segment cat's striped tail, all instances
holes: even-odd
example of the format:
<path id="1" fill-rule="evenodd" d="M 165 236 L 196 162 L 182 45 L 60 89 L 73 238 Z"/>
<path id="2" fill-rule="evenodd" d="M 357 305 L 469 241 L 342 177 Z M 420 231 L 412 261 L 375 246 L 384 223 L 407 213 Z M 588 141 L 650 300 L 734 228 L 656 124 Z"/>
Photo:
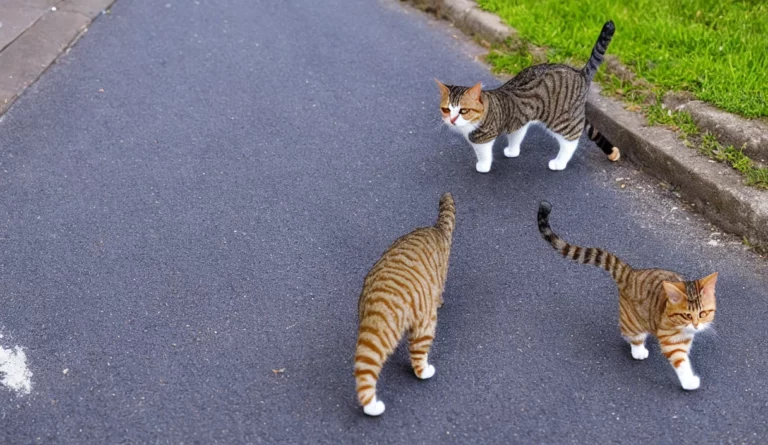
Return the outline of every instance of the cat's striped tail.
<path id="1" fill-rule="evenodd" d="M 583 264 L 590 264 L 605 269 L 620 286 L 624 284 L 624 281 L 632 270 L 630 266 L 608 251 L 598 248 L 585 248 L 570 244 L 561 238 L 551 230 L 548 219 L 550 213 L 552 209 L 551 204 L 546 201 L 542 201 L 539 206 L 538 215 L 538 228 L 543 238 L 565 257 Z"/>
<path id="2" fill-rule="evenodd" d="M 596 129 L 588 122 L 585 127 L 585 131 L 589 138 L 591 140 L 607 155 L 608 159 L 614 162 L 618 161 L 620 158 L 620 150 L 609 141 Z"/>
<path id="3" fill-rule="evenodd" d="M 439 211 L 437 223 L 434 226 L 450 236 L 455 228 L 455 204 L 451 194 L 447 192 L 441 196 L 439 203 Z"/>
<path id="4" fill-rule="evenodd" d="M 604 25 L 598 38 L 597 41 L 592 50 L 590 58 L 582 71 L 589 81 L 592 80 L 599 66 L 602 64 L 606 50 L 615 32 L 615 26 L 612 21 L 608 21 Z"/>

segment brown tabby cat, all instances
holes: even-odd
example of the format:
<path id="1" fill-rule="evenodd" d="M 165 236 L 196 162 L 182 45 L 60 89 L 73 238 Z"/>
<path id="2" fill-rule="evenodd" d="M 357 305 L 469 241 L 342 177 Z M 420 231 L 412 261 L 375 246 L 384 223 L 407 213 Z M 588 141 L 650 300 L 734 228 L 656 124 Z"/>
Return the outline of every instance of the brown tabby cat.
<path id="1" fill-rule="evenodd" d="M 376 398 L 376 384 L 384 363 L 397 346 L 404 332 L 408 333 L 411 362 L 417 378 L 428 379 L 434 375 L 436 368 L 428 363 L 427 357 L 434 338 L 437 320 L 437 308 L 443 304 L 442 294 L 446 278 L 455 222 L 455 207 L 451 193 L 444 193 L 439 202 L 439 216 L 435 226 L 419 228 L 395 241 L 376 263 L 366 276 L 359 300 L 359 330 L 354 363 L 354 373 L 358 398 L 366 414 L 376 417 L 384 412 L 385 404 Z"/>
<path id="2" fill-rule="evenodd" d="M 661 351 L 675 369 L 683 390 L 696 390 L 700 384 L 700 378 L 693 373 L 688 356 L 694 334 L 704 330 L 713 322 L 716 308 L 715 287 L 718 274 L 714 273 L 696 281 L 687 281 L 677 273 L 660 269 L 634 269 L 609 252 L 598 248 L 585 248 L 569 244 L 552 231 L 548 221 L 552 206 L 544 200 L 540 205 L 538 213 L 538 226 L 543 238 L 564 256 L 583 264 L 592 264 L 607 270 L 618 285 L 619 295 L 620 329 L 623 336 L 631 345 L 632 357 L 640 361 L 648 357 L 648 351 L 644 345 L 647 334 L 653 334 L 659 340 Z"/>
<path id="3" fill-rule="evenodd" d="M 590 84 L 603 58 L 615 30 L 613 22 L 609 21 L 604 25 L 587 64 L 580 70 L 561 64 L 542 64 L 528 67 L 497 89 L 482 91 L 480 82 L 471 88 L 460 86 L 447 86 L 436 80 L 441 90 L 441 110 L 444 122 L 464 136 L 473 147 L 478 160 L 476 170 L 484 173 L 490 171 L 492 160 L 492 147 L 495 140 L 502 133 L 508 133 L 508 146 L 503 150 L 506 157 L 517 157 L 520 152 L 520 146 L 531 123 L 543 124 L 559 142 L 559 154 L 548 163 L 551 170 L 564 170 L 577 147 L 579 139 L 585 128 L 585 106 Z M 595 133 L 593 138 L 612 161 L 618 160 L 620 155 L 618 149 Z"/>

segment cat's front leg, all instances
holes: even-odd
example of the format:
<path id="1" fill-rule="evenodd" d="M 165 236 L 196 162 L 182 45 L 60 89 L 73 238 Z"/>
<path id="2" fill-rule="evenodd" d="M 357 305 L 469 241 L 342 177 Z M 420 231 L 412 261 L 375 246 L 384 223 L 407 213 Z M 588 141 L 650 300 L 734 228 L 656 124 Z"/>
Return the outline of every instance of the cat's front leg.
<path id="1" fill-rule="evenodd" d="M 689 354 L 692 338 L 690 337 L 683 337 L 679 335 L 659 335 L 659 339 L 661 350 L 675 370 L 681 385 L 684 390 L 694 390 L 699 388 L 700 384 L 700 378 L 694 374 L 690 363 Z"/>
<path id="2" fill-rule="evenodd" d="M 482 173 L 486 173 L 490 171 L 491 165 L 493 160 L 492 149 L 495 139 L 488 142 L 478 144 L 470 142 L 474 150 L 477 157 L 476 170 Z"/>
<path id="3" fill-rule="evenodd" d="M 699 388 L 700 384 L 700 377 L 695 375 L 692 370 L 690 362 L 686 356 L 686 360 L 677 367 L 675 369 L 680 382 L 683 389 L 688 390 L 695 390 Z"/>

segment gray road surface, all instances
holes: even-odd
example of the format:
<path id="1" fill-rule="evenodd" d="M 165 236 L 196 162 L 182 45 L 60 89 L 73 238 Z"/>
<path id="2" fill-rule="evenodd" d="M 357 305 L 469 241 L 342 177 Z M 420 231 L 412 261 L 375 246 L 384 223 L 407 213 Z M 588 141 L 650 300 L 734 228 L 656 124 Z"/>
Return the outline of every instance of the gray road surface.
<path id="1" fill-rule="evenodd" d="M 0 444 L 483 443 L 764 443 L 768 434 L 766 262 L 713 231 L 657 185 L 626 166 L 609 164 L 597 148 L 584 143 L 565 172 L 552 172 L 545 167 L 558 148 L 542 131 L 528 137 L 517 160 L 504 159 L 498 146 L 493 170 L 485 176 L 474 171 L 474 156 L 465 140 L 438 128 L 436 77 L 446 82 L 499 84 L 483 66 L 473 62 L 451 30 L 391 1 L 186 1 L 118 0 L 111 13 L 98 19 L 78 45 L 18 101 L 0 124 L 0 347 L 24 347 L 33 384 L 27 396 L 0 387 Z M 388 410 L 380 419 L 365 418 L 354 397 L 352 371 L 359 289 L 366 271 L 393 239 L 415 227 L 434 223 L 439 195 L 446 190 L 454 193 L 459 214 L 452 261 L 432 359 L 438 373 L 429 382 L 415 379 L 401 348 L 385 368 L 379 388 Z M 635 362 L 617 330 L 616 289 L 606 273 L 562 259 L 538 237 L 534 218 L 539 199 L 553 202 L 552 227 L 574 243 L 608 247 L 635 267 L 667 267 L 692 277 L 720 271 L 717 331 L 696 339 L 692 361 L 703 383 L 697 392 L 685 393 L 654 343 L 646 363 Z"/>

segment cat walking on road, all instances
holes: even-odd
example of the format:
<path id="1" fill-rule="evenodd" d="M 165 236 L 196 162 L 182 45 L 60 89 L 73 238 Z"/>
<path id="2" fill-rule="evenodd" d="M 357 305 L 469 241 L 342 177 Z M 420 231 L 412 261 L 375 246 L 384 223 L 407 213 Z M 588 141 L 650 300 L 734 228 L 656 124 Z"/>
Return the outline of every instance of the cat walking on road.
<path id="1" fill-rule="evenodd" d="M 435 374 L 435 367 L 427 361 L 434 337 L 437 323 L 437 310 L 443 303 L 442 295 L 446 279 L 455 221 L 455 206 L 451 193 L 446 193 L 440 197 L 438 219 L 434 226 L 419 228 L 395 241 L 380 258 L 366 276 L 359 300 L 359 329 L 354 362 L 354 373 L 358 398 L 366 414 L 376 417 L 384 412 L 385 404 L 376 397 L 377 382 L 383 365 L 399 343 L 404 333 L 408 335 L 409 349 L 413 370 L 419 379 L 429 379 Z"/>
<path id="2" fill-rule="evenodd" d="M 492 160 L 492 148 L 495 140 L 503 133 L 508 134 L 508 145 L 504 150 L 505 157 L 517 157 L 520 152 L 520 146 L 530 126 L 534 124 L 541 124 L 558 140 L 559 150 L 557 157 L 549 161 L 549 169 L 554 170 L 564 170 L 576 150 L 581 135 L 586 129 L 591 137 L 612 161 L 619 160 L 619 150 L 607 141 L 593 128 L 587 128 L 585 106 L 590 84 L 598 68 L 603 61 L 606 49 L 616 30 L 611 20 L 604 25 L 587 64 L 580 69 L 560 64 L 542 64 L 528 67 L 497 89 L 482 91 L 480 83 L 470 87 L 445 85 L 436 80 L 441 90 L 441 101 L 440 105 L 443 121 L 451 128 L 462 134 L 472 146 L 477 157 L 476 170 L 483 173 L 490 171 Z"/>
<path id="3" fill-rule="evenodd" d="M 715 287 L 718 275 L 714 273 L 698 280 L 688 281 L 677 273 L 661 269 L 634 269 L 611 253 L 600 248 L 585 248 L 570 244 L 553 232 L 548 221 L 552 206 L 544 200 L 540 205 L 538 213 L 538 227 L 543 238 L 556 250 L 565 257 L 583 264 L 591 264 L 607 270 L 618 286 L 619 296 L 619 324 L 622 336 L 630 343 L 632 358 L 643 361 L 649 355 L 644 343 L 649 333 L 658 339 L 661 351 L 675 370 L 683 390 L 694 390 L 700 387 L 700 377 L 694 374 L 690 363 L 689 354 L 694 335 L 706 329 L 714 320 L 716 308 Z"/>

